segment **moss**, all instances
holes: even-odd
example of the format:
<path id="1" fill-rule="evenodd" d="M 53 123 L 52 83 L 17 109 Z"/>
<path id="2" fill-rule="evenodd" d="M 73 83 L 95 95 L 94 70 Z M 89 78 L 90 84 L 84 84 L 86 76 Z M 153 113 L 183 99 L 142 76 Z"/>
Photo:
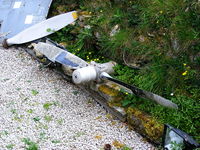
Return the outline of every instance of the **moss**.
<path id="1" fill-rule="evenodd" d="M 120 95 L 119 94 L 120 92 L 104 84 L 105 85 L 100 85 L 98 89 L 100 92 L 104 92 L 103 93 L 112 97 L 116 97 Z"/>
<path id="2" fill-rule="evenodd" d="M 152 140 L 159 141 L 163 134 L 164 126 L 165 125 L 161 124 L 156 120 L 150 116 L 139 110 L 138 109 L 129 107 L 127 111 L 128 116 L 127 119 L 130 124 L 140 133 L 144 134 L 145 135 L 150 139 Z"/>

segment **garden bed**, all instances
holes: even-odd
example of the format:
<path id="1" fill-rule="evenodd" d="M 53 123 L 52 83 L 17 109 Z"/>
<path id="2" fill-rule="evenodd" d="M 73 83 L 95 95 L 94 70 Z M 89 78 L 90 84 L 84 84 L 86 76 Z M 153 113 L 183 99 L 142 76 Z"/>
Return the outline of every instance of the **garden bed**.
<path id="1" fill-rule="evenodd" d="M 199 25 L 200 21 L 199 14 L 199 2 L 189 1 L 178 1 L 170 0 L 166 2 L 152 1 L 123 1 L 111 0 L 104 1 L 100 0 L 94 1 L 81 1 L 77 2 L 72 0 L 67 2 L 63 1 L 54 2 L 51 15 L 53 15 L 75 9 L 82 12 L 82 16 L 74 25 L 70 25 L 50 37 L 52 39 L 63 45 L 70 51 L 83 59 L 88 61 L 105 62 L 112 59 L 120 64 L 115 67 L 115 72 L 114 77 L 130 84 L 133 84 L 145 90 L 151 91 L 163 96 L 171 100 L 179 106 L 178 110 L 169 109 L 158 105 L 150 101 L 133 96 L 127 95 L 121 100 L 113 104 L 111 101 L 112 106 L 119 106 L 124 108 L 128 113 L 138 117 L 140 111 L 147 113 L 162 124 L 167 123 L 184 131 L 191 135 L 198 141 L 200 141 L 199 119 L 200 97 L 199 93 L 200 77 L 199 70 L 200 60 Z M 145 116 L 141 122 L 145 122 Z M 149 131 L 143 131 L 143 133 L 149 133 Z M 133 123 L 137 124 L 138 120 Z M 151 125 L 147 123 L 145 126 Z M 128 117 L 133 119 L 133 116 Z"/>

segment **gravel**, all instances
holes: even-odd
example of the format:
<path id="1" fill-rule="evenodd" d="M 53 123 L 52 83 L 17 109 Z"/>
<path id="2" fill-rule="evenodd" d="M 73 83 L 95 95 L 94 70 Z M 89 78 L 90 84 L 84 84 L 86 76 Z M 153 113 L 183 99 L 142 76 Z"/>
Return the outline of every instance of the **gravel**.
<path id="1" fill-rule="evenodd" d="M 153 150 L 155 149 L 151 144 L 147 142 L 138 134 L 134 131 L 129 129 L 127 125 L 117 120 L 115 120 L 99 105 L 86 93 L 74 85 L 64 80 L 58 75 L 49 69 L 47 68 L 42 68 L 40 64 L 34 60 L 27 54 L 23 50 L 15 48 L 6 49 L 0 48 L 0 90 L 0 150 L 10 149 L 14 149 L 18 150 L 27 148 L 36 147 L 42 150 L 96 150 L 103 149 L 105 144 L 111 144 L 113 149 L 125 145 L 131 149 L 138 150 Z"/>

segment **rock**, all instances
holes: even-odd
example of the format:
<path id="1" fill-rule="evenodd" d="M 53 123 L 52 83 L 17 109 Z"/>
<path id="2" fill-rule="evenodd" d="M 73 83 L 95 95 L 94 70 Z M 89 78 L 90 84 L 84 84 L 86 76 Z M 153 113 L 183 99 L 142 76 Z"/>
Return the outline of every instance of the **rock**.
<path id="1" fill-rule="evenodd" d="M 120 31 L 120 29 L 119 25 L 115 25 L 111 31 L 110 34 L 111 38 L 113 36 Z"/>

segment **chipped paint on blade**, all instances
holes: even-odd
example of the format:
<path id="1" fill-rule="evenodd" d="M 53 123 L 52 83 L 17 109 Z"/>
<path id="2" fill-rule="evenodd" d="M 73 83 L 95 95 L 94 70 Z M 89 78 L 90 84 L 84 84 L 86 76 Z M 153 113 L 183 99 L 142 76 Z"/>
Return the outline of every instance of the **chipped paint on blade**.
<path id="1" fill-rule="evenodd" d="M 53 32 L 49 32 L 48 29 L 50 29 L 54 31 L 54 32 L 57 31 L 63 28 L 69 24 L 73 23 L 76 19 L 75 20 L 72 14 L 76 13 L 76 11 L 72 11 L 64 14 L 58 15 L 43 21 L 32 26 L 24 30 L 13 37 L 7 40 L 7 45 L 9 46 L 15 44 L 21 44 L 29 42 L 49 35 L 53 33 Z"/>
<path id="2" fill-rule="evenodd" d="M 29 27 L 46 19 L 52 0 L 0 0 L 0 43 L 5 39 L 11 38 L 20 32 Z"/>

